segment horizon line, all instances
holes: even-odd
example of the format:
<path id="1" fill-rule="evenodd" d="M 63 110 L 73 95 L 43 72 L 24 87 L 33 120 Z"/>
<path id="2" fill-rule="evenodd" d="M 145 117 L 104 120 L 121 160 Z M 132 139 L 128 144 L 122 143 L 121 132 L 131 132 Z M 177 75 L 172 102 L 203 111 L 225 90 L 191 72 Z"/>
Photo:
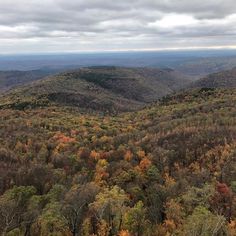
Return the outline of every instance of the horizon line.
<path id="1" fill-rule="evenodd" d="M 0 56 L 14 56 L 41 55 L 53 55 L 74 54 L 89 54 L 116 53 L 143 52 L 172 52 L 177 51 L 175 52 L 188 51 L 210 51 L 231 50 L 236 50 L 236 45 L 233 45 L 229 46 L 219 46 L 201 47 L 195 46 L 197 47 L 181 47 L 161 48 L 154 48 L 134 49 L 120 49 L 100 50 L 92 50 L 72 51 L 56 51 L 28 52 L 21 52 L 11 53 L 13 52 L 5 53 L 0 53 Z"/>

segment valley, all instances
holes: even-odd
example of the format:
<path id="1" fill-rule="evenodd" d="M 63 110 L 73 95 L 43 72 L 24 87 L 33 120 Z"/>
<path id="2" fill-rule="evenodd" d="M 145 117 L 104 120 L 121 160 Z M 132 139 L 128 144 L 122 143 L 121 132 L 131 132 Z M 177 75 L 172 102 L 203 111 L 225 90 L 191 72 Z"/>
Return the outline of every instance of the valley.
<path id="1" fill-rule="evenodd" d="M 82 0 L 0 0 L 0 236 L 236 236 L 236 0 L 140 0 L 136 1 Z"/>
<path id="2" fill-rule="evenodd" d="M 197 81 L 171 69 L 108 67 L 89 67 L 63 72 L 21 85 L 1 94 L 0 107 L 0 217 L 0 230 L 8 235 L 65 235 L 191 235 L 193 231 L 198 232 L 203 225 L 208 224 L 203 235 L 235 235 L 236 195 L 236 142 L 236 88 L 233 88 L 233 70 L 210 75 Z M 221 79 L 225 81 L 230 86 L 222 86 Z M 8 217 L 13 219 L 10 223 Z"/>
<path id="3" fill-rule="evenodd" d="M 89 110 L 95 110 L 107 113 L 113 113 L 136 110 L 166 95 L 183 88 L 192 81 L 192 78 L 170 69 L 137 68 L 115 67 L 89 67 L 60 73 L 56 75 L 25 85 L 23 85 L 8 92 L 6 97 L 3 93 L 0 103 L 0 107 L 30 107 L 41 106 L 44 104 L 54 104 L 70 106 Z"/>

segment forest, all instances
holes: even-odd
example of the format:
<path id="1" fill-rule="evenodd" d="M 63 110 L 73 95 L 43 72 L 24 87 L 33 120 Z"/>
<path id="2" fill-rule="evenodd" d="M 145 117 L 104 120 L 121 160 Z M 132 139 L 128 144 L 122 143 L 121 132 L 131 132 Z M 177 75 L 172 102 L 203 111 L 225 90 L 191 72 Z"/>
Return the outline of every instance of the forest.
<path id="1" fill-rule="evenodd" d="M 3 236 L 151 236 L 236 236 L 236 89 L 205 88 L 179 92 L 165 97 L 137 111 L 114 114 L 87 112 L 85 110 L 61 104 L 47 104 L 27 107 L 15 106 L 0 106 L 0 231 Z M 15 100 L 8 103 L 13 104 Z"/>
<path id="2" fill-rule="evenodd" d="M 236 0 L 48 0 L 0 0 L 0 236 L 236 236 Z"/>

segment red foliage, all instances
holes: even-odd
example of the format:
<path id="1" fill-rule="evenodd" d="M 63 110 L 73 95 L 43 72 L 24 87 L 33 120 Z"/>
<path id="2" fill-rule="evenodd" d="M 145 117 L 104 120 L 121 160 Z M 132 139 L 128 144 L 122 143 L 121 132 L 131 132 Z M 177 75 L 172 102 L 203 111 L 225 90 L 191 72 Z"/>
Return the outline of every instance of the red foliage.
<path id="1" fill-rule="evenodd" d="M 217 183 L 216 186 L 216 190 L 215 194 L 212 198 L 211 200 L 212 208 L 219 214 L 224 215 L 229 222 L 230 222 L 232 215 L 232 203 L 233 205 L 232 196 L 232 192 L 228 186 L 224 183 Z"/>
<path id="2" fill-rule="evenodd" d="M 63 144 L 75 142 L 76 141 L 75 138 L 72 138 L 64 135 L 63 133 L 59 132 L 57 133 L 53 136 L 53 140 L 54 139 L 60 143 L 65 143 Z"/>
<path id="3" fill-rule="evenodd" d="M 230 196 L 230 190 L 228 186 L 224 183 L 217 183 L 216 188 L 217 192 L 223 197 L 227 197 Z"/>

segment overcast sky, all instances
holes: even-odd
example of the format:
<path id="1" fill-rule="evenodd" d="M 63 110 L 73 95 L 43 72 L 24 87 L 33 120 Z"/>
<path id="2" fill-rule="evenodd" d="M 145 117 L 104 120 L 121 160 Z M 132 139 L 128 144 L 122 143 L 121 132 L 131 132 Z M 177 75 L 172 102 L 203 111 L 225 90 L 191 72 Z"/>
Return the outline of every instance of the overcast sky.
<path id="1" fill-rule="evenodd" d="M 112 50 L 150 50 L 187 48 L 224 47 L 236 47 L 236 0 L 122 0 L 0 0 L 0 53 L 67 52 L 95 51 Z"/>

